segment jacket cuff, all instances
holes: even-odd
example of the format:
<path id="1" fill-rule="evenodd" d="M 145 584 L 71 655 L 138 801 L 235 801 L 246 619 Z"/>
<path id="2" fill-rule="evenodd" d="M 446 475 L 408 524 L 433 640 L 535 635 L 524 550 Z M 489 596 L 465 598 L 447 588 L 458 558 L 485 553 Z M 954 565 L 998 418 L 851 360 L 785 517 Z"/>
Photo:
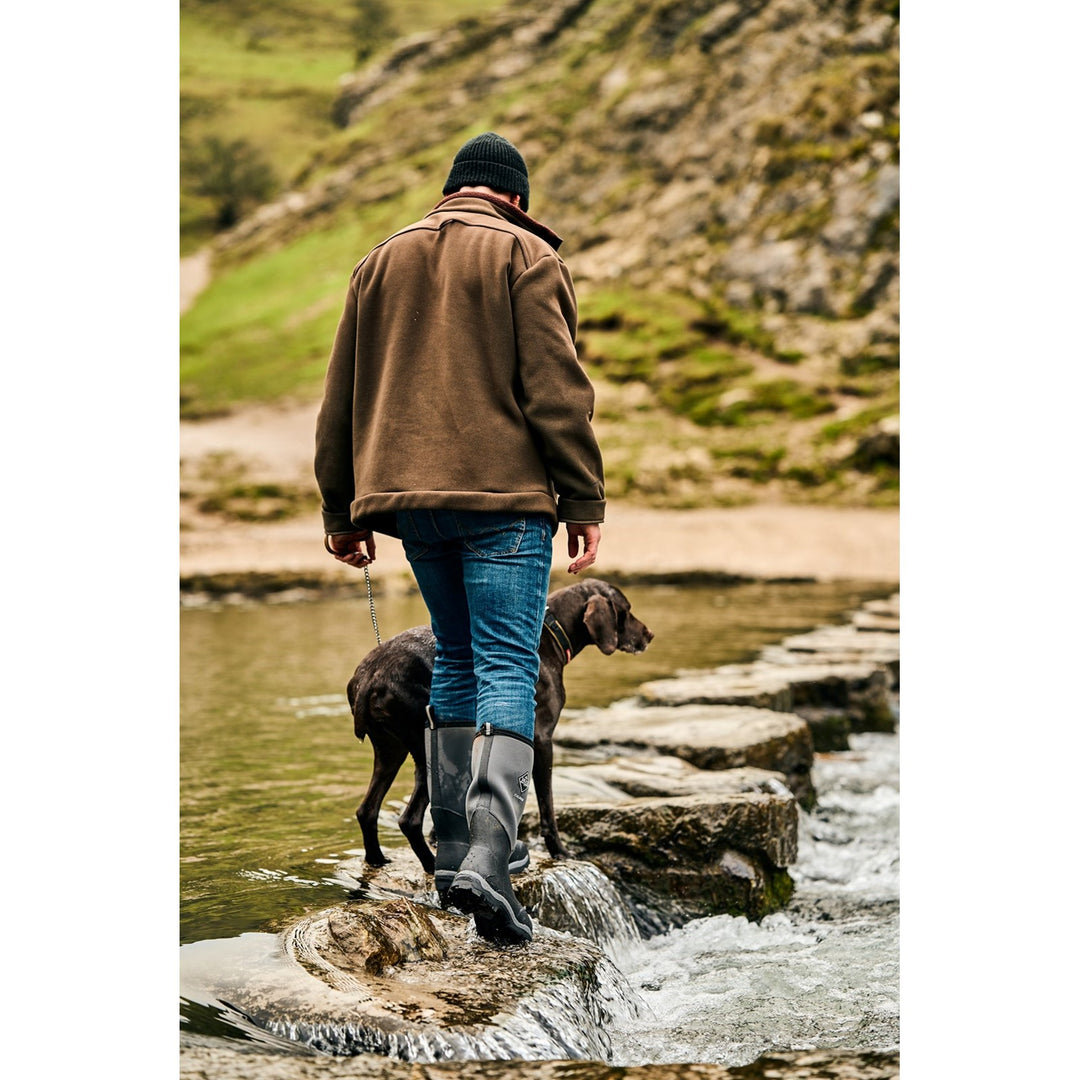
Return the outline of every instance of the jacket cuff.
<path id="1" fill-rule="evenodd" d="M 352 521 L 348 514 L 333 513 L 323 510 L 322 517 L 325 534 L 354 532 L 358 531 Z"/>
<path id="2" fill-rule="evenodd" d="M 599 524 L 604 522 L 606 504 L 606 500 L 570 500 L 561 497 L 558 502 L 557 511 L 558 520 L 566 523 L 589 524 Z"/>

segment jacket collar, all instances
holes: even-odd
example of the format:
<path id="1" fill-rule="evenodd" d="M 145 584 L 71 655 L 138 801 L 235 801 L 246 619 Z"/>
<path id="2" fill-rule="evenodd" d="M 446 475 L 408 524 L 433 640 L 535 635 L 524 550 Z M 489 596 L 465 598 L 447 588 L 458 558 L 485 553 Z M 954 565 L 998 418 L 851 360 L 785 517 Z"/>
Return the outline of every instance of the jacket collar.
<path id="1" fill-rule="evenodd" d="M 444 209 L 454 200 L 469 200 L 490 204 L 500 216 L 532 233 L 549 244 L 556 252 L 564 241 L 556 233 L 518 208 L 498 197 L 476 192 L 457 192 L 443 198 L 435 207 L 431 213 Z M 455 209 L 491 212 L 480 206 L 468 207 L 464 205 Z"/>

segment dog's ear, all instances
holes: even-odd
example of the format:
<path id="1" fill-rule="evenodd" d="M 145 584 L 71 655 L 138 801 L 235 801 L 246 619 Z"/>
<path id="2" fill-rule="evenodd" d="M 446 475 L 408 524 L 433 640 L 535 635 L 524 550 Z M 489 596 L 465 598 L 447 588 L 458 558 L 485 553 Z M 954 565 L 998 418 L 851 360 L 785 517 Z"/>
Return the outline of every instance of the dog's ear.
<path id="1" fill-rule="evenodd" d="M 593 640 L 603 654 L 610 655 L 616 650 L 618 642 L 617 631 L 617 617 L 613 604 L 605 596 L 595 595 L 588 600 L 583 620 Z"/>

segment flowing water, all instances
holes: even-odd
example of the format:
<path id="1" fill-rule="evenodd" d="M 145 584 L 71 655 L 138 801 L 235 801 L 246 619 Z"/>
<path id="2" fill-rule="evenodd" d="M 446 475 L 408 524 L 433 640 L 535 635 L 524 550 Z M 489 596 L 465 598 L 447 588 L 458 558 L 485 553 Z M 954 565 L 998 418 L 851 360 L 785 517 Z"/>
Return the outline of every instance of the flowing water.
<path id="1" fill-rule="evenodd" d="M 853 734 L 851 751 L 817 756 L 813 772 L 820 801 L 811 815 L 800 811 L 799 858 L 792 871 L 797 893 L 788 908 L 754 923 L 729 916 L 705 918 L 643 943 L 622 959 L 621 968 L 648 1003 L 643 1015 L 615 1035 L 615 1061 L 621 1065 L 693 1061 L 745 1065 L 767 1051 L 839 1048 L 884 1051 L 899 1046 L 899 824 L 898 735 Z"/>
<path id="2" fill-rule="evenodd" d="M 363 852 L 354 813 L 371 771 L 370 748 L 355 741 L 343 689 L 358 660 L 375 644 L 365 602 L 322 599 L 309 603 L 238 605 L 181 612 L 181 944 L 185 970 L 236 964 L 240 956 L 270 956 L 275 932 L 308 913 L 346 898 L 335 864 Z M 814 767 L 820 806 L 801 823 L 796 897 L 789 908 L 756 924 L 726 917 L 704 919 L 643 943 L 632 928 L 605 915 L 596 937 L 645 1004 L 640 1017 L 611 1026 L 611 1058 L 621 1064 L 669 1061 L 748 1062 L 767 1049 L 810 1047 L 888 1048 L 897 1044 L 897 803 L 896 736 L 855 736 L 852 751 L 819 758 Z M 766 644 L 828 622 L 842 622 L 861 602 L 893 591 L 888 585 L 759 584 L 721 587 L 627 587 L 634 611 L 656 632 L 656 640 L 642 656 L 581 654 L 567 670 L 568 707 L 603 706 L 632 693 L 640 682 L 679 671 L 749 660 Z M 194 997 L 181 1003 L 182 1022 L 188 1032 L 244 1038 L 244 1024 Z M 428 619 L 418 596 L 379 599 L 382 639 Z M 413 787 L 411 769 L 404 767 L 388 797 L 386 810 L 400 806 Z M 389 812 L 381 839 L 386 848 L 404 844 Z M 570 879 L 556 903 L 573 907 L 576 892 Z"/>

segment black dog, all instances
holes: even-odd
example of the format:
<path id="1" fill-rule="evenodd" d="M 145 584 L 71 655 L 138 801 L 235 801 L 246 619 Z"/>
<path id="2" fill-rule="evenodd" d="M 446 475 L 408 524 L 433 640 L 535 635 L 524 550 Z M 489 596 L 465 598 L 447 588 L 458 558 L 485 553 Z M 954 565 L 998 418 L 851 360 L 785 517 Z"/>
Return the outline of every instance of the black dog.
<path id="1" fill-rule="evenodd" d="M 372 650 L 358 666 L 346 690 L 358 740 L 370 736 L 374 757 L 374 768 L 366 794 L 356 813 L 364 840 L 366 862 L 378 866 L 388 862 L 381 849 L 377 832 L 377 814 L 384 798 L 406 757 L 411 755 L 415 765 L 415 786 L 398 824 L 428 874 L 434 871 L 434 857 L 423 835 L 423 816 L 429 804 L 423 736 L 436 643 L 429 626 L 408 629 Z M 567 663 L 585 647 L 594 643 L 606 656 L 618 651 L 642 653 L 655 635 L 630 612 L 630 603 L 621 591 L 603 580 L 587 579 L 551 593 L 540 645 L 540 670 L 536 690 L 533 775 L 543 837 L 549 853 L 556 858 L 568 857 L 557 830 L 551 787 L 553 733 L 565 703 L 563 672 Z"/>

